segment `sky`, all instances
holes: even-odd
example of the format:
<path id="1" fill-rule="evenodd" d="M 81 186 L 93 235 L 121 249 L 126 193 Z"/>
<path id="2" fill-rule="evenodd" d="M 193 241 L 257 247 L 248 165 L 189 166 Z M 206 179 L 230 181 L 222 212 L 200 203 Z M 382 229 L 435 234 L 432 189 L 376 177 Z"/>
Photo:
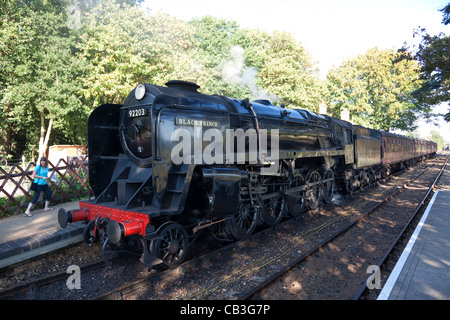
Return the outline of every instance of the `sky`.
<path id="1" fill-rule="evenodd" d="M 418 44 L 418 38 L 413 38 L 414 30 L 420 27 L 425 28 L 429 34 L 433 35 L 442 32 L 450 34 L 450 26 L 442 25 L 442 13 L 438 11 L 450 1 L 448 0 L 327 0 L 190 0 L 145 0 L 143 7 L 151 9 L 151 13 L 164 12 L 186 21 L 208 15 L 237 21 L 241 28 L 258 29 L 269 32 L 277 30 L 290 32 L 296 40 L 300 42 L 318 64 L 321 77 L 325 77 L 328 70 L 341 64 L 344 60 L 364 53 L 369 49 L 376 47 L 380 49 L 397 49 L 403 46 L 405 41 L 409 44 Z M 421 124 L 421 134 L 426 135 L 434 128 L 440 130 L 445 138 L 450 141 L 450 125 L 444 121 L 435 128 L 429 124 Z M 447 109 L 447 105 L 438 107 L 438 111 Z"/>

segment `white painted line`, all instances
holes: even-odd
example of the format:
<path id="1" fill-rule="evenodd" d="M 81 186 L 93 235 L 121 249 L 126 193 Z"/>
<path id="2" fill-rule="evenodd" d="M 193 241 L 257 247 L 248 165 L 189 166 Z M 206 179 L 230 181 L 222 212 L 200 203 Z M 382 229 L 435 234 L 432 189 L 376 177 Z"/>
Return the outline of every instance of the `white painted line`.
<path id="1" fill-rule="evenodd" d="M 427 207 L 427 208 L 415 230 L 403 252 L 396 264 L 387 281 L 377 299 L 378 300 L 388 300 L 392 290 L 405 264 L 410 253 L 425 222 L 432 207 L 439 191 L 436 191 Z"/>

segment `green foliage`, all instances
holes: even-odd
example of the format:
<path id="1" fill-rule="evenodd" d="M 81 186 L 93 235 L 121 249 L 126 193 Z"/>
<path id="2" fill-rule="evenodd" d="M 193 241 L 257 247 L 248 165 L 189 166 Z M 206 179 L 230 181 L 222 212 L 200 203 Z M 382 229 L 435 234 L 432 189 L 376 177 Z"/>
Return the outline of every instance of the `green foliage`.
<path id="1" fill-rule="evenodd" d="M 419 29 L 414 32 L 414 37 L 422 37 L 421 41 L 417 48 L 413 47 L 412 49 L 406 46 L 402 50 L 407 50 L 414 51 L 414 59 L 418 61 L 420 65 L 420 78 L 422 82 L 420 87 L 411 94 L 423 108 L 431 109 L 435 105 L 450 101 L 450 55 L 449 51 L 450 45 L 450 37 L 442 33 L 433 36 L 427 33 L 426 29 Z M 443 14 L 442 23 L 446 25 L 450 23 L 450 3 L 440 10 Z M 445 120 L 450 122 L 450 112 L 443 116 Z M 431 114 L 428 116 L 437 116 Z"/>
<path id="2" fill-rule="evenodd" d="M 432 130 L 431 132 L 431 136 L 430 136 L 426 139 L 433 141 L 437 144 L 437 150 L 441 150 L 443 147 L 445 143 L 444 139 L 440 133 L 440 132 L 436 130 Z"/>
<path id="3" fill-rule="evenodd" d="M 189 58 L 190 64 L 194 64 L 197 71 L 198 80 L 196 81 L 201 87 L 202 92 L 208 94 L 222 94 L 237 98 L 244 98 L 250 96 L 250 91 L 242 82 L 242 75 L 249 66 L 245 60 L 245 56 L 246 36 L 245 31 L 241 30 L 235 21 L 229 21 L 209 16 L 206 16 L 200 19 L 194 19 L 188 23 L 193 29 L 194 49 L 196 53 L 193 57 Z"/>
<path id="4" fill-rule="evenodd" d="M 104 1 L 89 14 L 84 17 L 84 28 L 80 38 L 80 49 L 79 58 L 87 64 L 82 77 L 83 85 L 83 93 L 87 103 L 92 108 L 104 103 L 121 103 L 137 82 L 143 81 L 155 75 L 155 69 L 149 62 L 151 55 L 151 46 L 150 39 L 151 35 L 148 27 L 149 21 L 138 8 L 126 6 L 122 7 L 114 1 Z"/>
<path id="5" fill-rule="evenodd" d="M 423 105 L 431 107 L 433 105 L 450 101 L 450 95 L 450 36 L 443 33 L 433 36 L 429 35 L 424 28 L 416 31 L 415 36 L 421 36 L 422 40 L 418 47 L 414 58 L 421 64 L 421 78 L 423 82 L 420 88 L 413 92 L 414 97 Z M 443 12 L 443 18 L 442 23 L 446 25 L 450 23 L 450 3 L 439 11 Z M 445 121 L 450 121 L 450 112 L 444 116 Z"/>
<path id="6" fill-rule="evenodd" d="M 354 123 L 388 131 L 392 128 L 398 128 L 403 130 L 410 129 L 417 117 L 416 112 L 429 112 L 429 110 L 423 110 L 418 107 L 410 93 L 419 87 L 419 67 L 416 61 L 407 58 L 403 52 L 395 52 L 391 50 L 381 50 L 375 48 L 344 62 L 342 66 L 330 71 L 328 75 L 330 98 L 334 115 L 338 117 L 342 108 L 348 108 L 351 118 Z"/>
<path id="7" fill-rule="evenodd" d="M 443 18 L 442 22 L 445 26 L 446 25 L 450 24 L 450 3 L 445 6 L 445 7 L 440 10 L 443 14 Z"/>
<path id="8" fill-rule="evenodd" d="M 320 104 L 325 100 L 331 107 L 331 111 L 337 117 L 342 107 L 349 107 L 353 120 L 357 123 L 387 130 L 391 128 L 410 128 L 419 113 L 428 113 L 432 101 L 426 102 L 411 94 L 425 80 L 418 80 L 419 66 L 406 52 L 374 49 L 348 60 L 341 66 L 330 72 L 327 79 L 321 79 L 306 49 L 287 32 L 276 31 L 272 33 L 241 28 L 235 21 L 207 16 L 187 22 L 164 14 L 151 14 L 140 9 L 141 0 L 81 0 L 74 2 L 70 0 L 2 0 L 0 4 L 0 140 L 2 155 L 17 158 L 24 154 L 36 153 L 41 131 L 52 120 L 53 125 L 49 144 L 87 144 L 87 118 L 93 108 L 104 103 L 122 103 L 133 88 L 140 83 L 163 85 L 169 80 L 178 79 L 195 82 L 201 86 L 201 92 L 208 94 L 220 94 L 236 98 L 268 99 L 291 108 L 304 108 L 317 112 Z M 420 52 L 424 61 L 440 55 L 445 62 L 447 43 L 437 44 L 431 37 Z M 428 72 L 431 77 L 436 76 L 436 67 Z M 441 86 L 449 81 L 442 77 Z"/>
<path id="9" fill-rule="evenodd" d="M 422 40 L 415 58 L 421 63 L 421 77 L 424 81 L 421 87 L 414 94 L 419 98 L 421 102 L 431 105 L 433 105 L 450 100 L 450 60 L 449 56 L 450 40 L 450 36 L 442 34 L 431 36 L 422 29 Z"/>
<path id="10" fill-rule="evenodd" d="M 66 23 L 66 15 L 64 2 L 58 1 L 29 1 L 24 2 L 4 1 L 0 16 L 1 31 L 0 38 L 0 101 L 2 130 L 3 136 L 2 150 L 3 154 L 17 153 L 15 157 L 20 157 L 24 147 L 13 149 L 13 136 L 10 132 L 20 132 L 25 138 L 27 145 L 36 145 L 40 135 L 40 125 L 45 125 L 51 119 L 55 120 L 55 129 L 68 140 L 75 138 L 71 126 L 80 125 L 80 119 L 86 118 L 87 110 L 81 103 L 79 92 L 82 83 L 77 79 L 81 74 L 83 66 L 73 53 L 73 46 Z M 78 140 L 83 140 L 86 136 L 76 134 Z"/>
<path id="11" fill-rule="evenodd" d="M 272 36 L 268 37 L 263 35 L 262 39 L 267 41 L 267 52 L 262 66 L 260 75 L 262 85 L 270 92 L 278 95 L 286 106 L 292 108 L 302 108 L 317 112 L 322 100 L 326 100 L 327 92 L 325 82 L 319 79 L 317 71 L 313 64 L 309 55 L 301 44 L 295 41 L 291 34 L 284 32 L 274 32 Z"/>

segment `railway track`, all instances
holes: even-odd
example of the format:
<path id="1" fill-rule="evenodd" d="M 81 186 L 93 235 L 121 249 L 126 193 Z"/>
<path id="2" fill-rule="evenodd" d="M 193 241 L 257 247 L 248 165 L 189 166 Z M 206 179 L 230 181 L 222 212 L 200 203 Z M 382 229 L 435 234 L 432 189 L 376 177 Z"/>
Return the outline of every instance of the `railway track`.
<path id="1" fill-rule="evenodd" d="M 316 252 L 322 247 L 363 219 L 369 212 L 345 227 L 332 234 L 308 251 L 303 253 L 293 261 L 281 267 L 268 278 L 263 278 L 256 274 L 262 270 L 273 267 L 282 258 L 296 252 L 300 244 L 315 237 L 323 230 L 351 216 L 356 212 L 367 206 L 367 202 L 361 199 L 354 203 L 351 210 L 333 217 L 296 236 L 285 243 L 276 250 L 246 263 L 239 267 L 232 268 L 228 274 L 223 273 L 218 276 L 213 274 L 204 281 L 204 285 L 198 285 L 202 280 L 192 283 L 192 286 L 188 285 L 189 281 L 185 279 L 179 281 L 186 281 L 188 288 L 200 287 L 196 290 L 192 290 L 189 295 L 181 292 L 178 296 L 168 298 L 190 299 L 247 299 L 253 296 L 287 271 Z M 219 252 L 214 252 L 210 256 L 202 257 L 198 260 L 183 264 L 179 270 L 170 271 L 170 275 L 176 274 L 178 278 L 184 278 L 195 263 L 204 271 L 203 266 L 213 265 L 214 257 L 227 252 L 232 255 L 243 247 L 264 241 L 264 237 L 270 235 L 272 231 L 266 231 L 245 242 L 230 245 L 224 248 Z M 137 281 L 129 286 L 125 286 L 107 294 L 96 298 L 103 299 L 141 299 L 152 298 L 152 296 L 139 293 L 139 291 L 146 291 L 148 283 L 157 284 L 164 280 L 159 275 L 143 280 Z M 402 190 L 407 185 L 403 182 L 403 186 L 395 189 L 381 188 L 379 194 L 385 199 L 374 206 L 372 211 L 379 207 Z M 243 286 L 252 286 L 252 288 L 243 292 L 236 289 L 228 289 L 235 284 L 242 282 L 247 283 Z M 432 164 L 413 177 L 412 181 L 422 175 Z M 277 228 L 280 229 L 293 222 L 289 221 Z M 167 287 L 167 283 L 165 282 L 159 287 Z M 255 285 L 251 282 L 259 282 Z M 213 279 L 218 281 L 211 281 Z"/>
<path id="2" fill-rule="evenodd" d="M 250 240 L 231 244 L 209 254 L 187 261 L 176 269 L 154 273 L 105 293 L 87 296 L 91 299 L 146 299 L 150 298 L 159 299 L 248 299 L 253 297 L 259 292 L 284 274 L 315 253 L 335 238 L 344 233 L 364 218 L 360 212 L 365 210 L 367 206 L 367 201 L 361 198 L 353 202 L 350 210 L 314 221 L 300 232 L 289 238 L 283 239 L 275 250 L 265 248 L 266 253 L 252 259 L 251 253 L 246 253 L 246 257 L 238 259 L 242 264 L 224 263 L 216 273 L 217 266 L 216 261 L 221 261 L 227 257 L 238 256 L 249 247 L 256 248 L 260 246 L 264 248 L 265 239 L 269 237 L 280 237 L 286 229 L 298 229 L 298 220 L 285 221 L 274 230 L 268 229 L 254 235 Z M 61 272 L 44 279 L 39 279 L 36 283 L 31 282 L 24 284 L 19 287 L 0 292 L 0 298 L 9 297 L 17 292 L 31 291 L 55 281 L 66 280 L 69 275 L 65 272 Z M 391 188 L 377 188 L 371 192 L 387 199 L 392 197 L 405 187 L 405 184 L 393 192 Z M 323 238 L 323 231 L 347 223 L 347 228 L 341 228 Z M 314 246 L 306 250 L 298 248 L 306 242 L 317 242 Z M 83 275 L 89 272 L 88 268 L 102 268 L 98 265 L 82 267 L 81 271 Z M 310 212 L 305 214 L 305 222 L 300 219 L 300 223 L 307 224 L 308 215 L 314 215 Z M 289 262 L 281 262 L 285 257 L 296 257 Z M 208 269 L 213 271 L 207 271 L 204 277 L 197 274 L 199 269 L 202 273 Z M 244 288 L 237 289 L 235 284 L 243 284 Z M 414 179 L 423 174 L 427 169 L 423 169 Z M 348 225 L 348 219 L 358 217 Z M 378 202 L 377 207 L 383 204 Z M 265 273 L 264 277 L 259 273 Z"/>
<path id="3" fill-rule="evenodd" d="M 417 217 L 419 212 L 424 209 L 426 202 L 427 204 L 427 199 L 430 199 L 436 185 L 444 172 L 445 168 L 448 166 L 448 162 L 450 158 L 450 156 L 447 156 L 446 160 L 439 173 L 414 211 L 402 230 L 398 234 L 398 235 L 392 243 L 392 244 L 378 262 L 376 266 L 381 270 L 381 269 L 391 253 L 405 234 L 405 233 L 412 223 Z M 358 300 L 361 298 L 368 288 L 368 282 L 365 282 L 361 287 L 352 300 Z"/>
<path id="4" fill-rule="evenodd" d="M 66 281 L 69 276 L 65 269 L 64 271 L 59 271 L 42 277 L 38 279 L 33 279 L 7 289 L 0 291 L 0 299 L 7 299 L 11 298 L 20 294 L 26 294 L 30 292 L 36 292 L 40 288 L 55 282 Z M 84 273 L 87 272 L 105 267 L 105 261 L 95 261 L 97 262 L 88 263 L 80 266 L 80 272 Z"/>
<path id="5" fill-rule="evenodd" d="M 340 236 L 348 232 L 357 225 L 362 223 L 372 214 L 389 201 L 393 199 L 401 192 L 408 187 L 410 183 L 416 180 L 424 174 L 434 164 L 432 164 L 415 176 L 407 183 L 398 188 L 394 193 L 387 196 L 384 201 L 378 203 L 356 220 L 353 221 L 336 232 L 307 252 L 290 263 L 281 270 L 273 274 L 258 285 L 252 288 L 241 295 L 238 299 L 252 299 L 268 287 L 275 284 L 273 283 L 278 280 L 277 285 L 283 284 L 283 280 L 279 281 L 279 279 L 286 276 L 287 272 L 295 268 L 300 264 L 305 261 L 311 256 L 315 254 L 322 248 L 330 244 Z M 384 262 L 395 247 L 403 235 L 405 231 L 422 208 L 425 203 L 426 199 L 430 197 L 434 187 L 448 163 L 449 157 L 447 157 L 438 174 L 410 217 L 405 225 L 397 235 L 376 265 L 380 269 Z M 359 300 L 367 288 L 367 284 L 370 280 L 368 276 L 368 281 L 363 281 L 363 283 L 359 290 L 354 295 L 353 300 Z"/>

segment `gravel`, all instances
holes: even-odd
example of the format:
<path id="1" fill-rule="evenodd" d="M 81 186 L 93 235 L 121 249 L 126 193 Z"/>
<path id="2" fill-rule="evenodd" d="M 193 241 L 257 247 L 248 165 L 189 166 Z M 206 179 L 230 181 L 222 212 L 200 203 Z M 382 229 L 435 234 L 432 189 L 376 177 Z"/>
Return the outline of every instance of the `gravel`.
<path id="1" fill-rule="evenodd" d="M 298 219 L 283 223 L 274 230 L 262 232 L 258 235 L 205 258 L 190 266 L 177 269 L 172 275 L 124 298 L 129 299 L 154 299 L 169 300 L 192 299 L 235 299 L 252 286 L 256 285 L 268 275 L 278 271 L 290 261 L 299 257 L 351 221 L 360 217 L 361 213 L 385 195 L 395 191 L 397 185 L 403 185 L 408 178 L 412 177 L 426 165 L 422 164 L 415 168 L 389 180 L 378 187 L 369 189 L 355 196 L 334 198 L 333 203 L 305 213 Z M 369 275 L 366 271 L 369 266 L 377 263 L 397 233 L 401 229 L 418 202 L 410 199 L 420 199 L 426 187 L 418 182 L 412 184 L 392 201 L 382 206 L 381 210 L 335 240 L 279 279 L 269 288 L 253 298 L 260 299 L 352 299 Z M 106 268 L 81 275 L 81 290 L 68 290 L 65 281 L 27 292 L 17 299 L 87 299 L 149 275 L 147 269 L 137 258 L 125 255 Z M 71 265 L 79 265 L 99 260 L 101 248 L 99 243 L 88 249 L 84 243 L 4 269 L 0 273 L 0 290 L 52 272 L 65 270 Z M 382 284 L 387 279 L 389 266 L 395 263 L 395 256 L 382 271 Z M 450 175 L 446 172 L 440 187 L 450 189 Z M 362 298 L 375 300 L 378 290 L 371 290 Z M 206 235 L 196 240 L 201 244 L 212 240 Z M 401 254 L 401 249 L 396 249 L 394 253 Z M 153 274 L 161 270 L 152 270 Z"/>

